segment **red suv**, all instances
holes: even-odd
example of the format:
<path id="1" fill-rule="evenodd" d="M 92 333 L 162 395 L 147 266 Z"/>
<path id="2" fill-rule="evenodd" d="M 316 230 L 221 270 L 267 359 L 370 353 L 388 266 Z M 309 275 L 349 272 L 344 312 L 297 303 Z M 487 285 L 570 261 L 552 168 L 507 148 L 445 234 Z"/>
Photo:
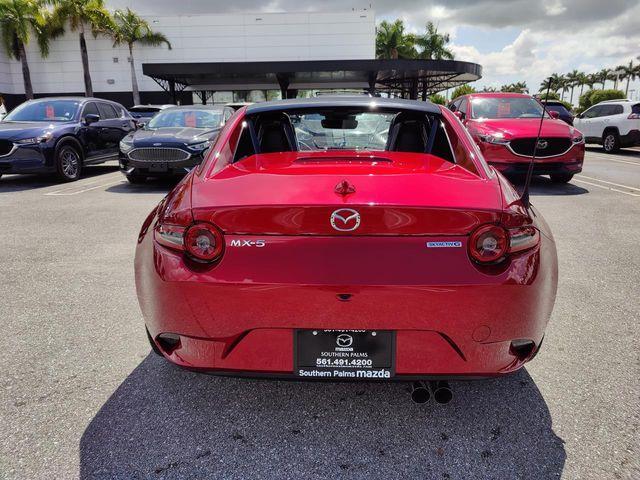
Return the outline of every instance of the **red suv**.
<path id="1" fill-rule="evenodd" d="M 463 123 L 479 146 L 487 162 L 506 175 L 517 175 L 526 174 L 535 147 L 542 111 L 542 105 L 530 95 L 510 93 L 476 93 L 459 97 L 448 106 Z M 584 158 L 585 147 L 583 134 L 573 127 L 558 119 L 556 112 L 551 112 L 544 120 L 540 138 L 537 143 L 536 156 L 533 173 L 540 175 L 549 175 L 554 183 L 565 183 L 570 181 L 574 174 L 581 172 Z"/>

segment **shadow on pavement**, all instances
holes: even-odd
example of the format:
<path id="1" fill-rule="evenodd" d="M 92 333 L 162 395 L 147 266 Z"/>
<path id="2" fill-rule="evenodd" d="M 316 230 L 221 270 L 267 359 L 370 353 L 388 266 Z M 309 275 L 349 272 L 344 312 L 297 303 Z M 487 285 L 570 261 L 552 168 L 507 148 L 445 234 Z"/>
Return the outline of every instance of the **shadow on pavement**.
<path id="1" fill-rule="evenodd" d="M 589 190 L 580 186 L 571 183 L 561 184 L 552 183 L 549 178 L 540 176 L 533 176 L 530 187 L 530 194 L 533 196 L 554 196 L 579 195 L 589 193 Z M 521 194 L 524 186 L 524 179 L 517 179 L 511 178 L 510 180 L 514 185 L 517 191 Z"/>
<path id="2" fill-rule="evenodd" d="M 77 184 L 77 182 L 63 182 L 57 179 L 55 173 L 45 174 L 3 175 L 0 179 L 0 193 L 29 190 L 54 186 L 60 186 L 60 188 L 71 187 Z M 118 168 L 117 164 L 113 165 L 104 165 L 88 166 L 83 169 L 80 181 L 106 174 L 117 172 Z"/>
<path id="3" fill-rule="evenodd" d="M 525 369 L 505 378 L 485 381 L 452 383 L 455 399 L 446 406 L 434 404 L 418 405 L 411 403 L 407 385 L 399 383 L 375 384 L 266 381 L 207 376 L 180 370 L 151 353 L 117 389 L 89 424 L 80 441 L 81 479 L 189 478 L 332 478 L 341 475 L 362 478 L 438 478 L 453 479 L 518 478 L 560 478 L 566 458 L 563 441 L 553 433 L 551 418 L 544 400 Z"/>
<path id="4" fill-rule="evenodd" d="M 600 153 L 604 155 L 610 156 L 613 158 L 620 156 L 631 157 L 631 159 L 640 159 L 640 149 L 634 148 L 623 148 L 613 154 L 608 154 L 603 150 L 601 146 L 587 146 L 586 149 L 587 152 Z"/>
<path id="5" fill-rule="evenodd" d="M 124 193 L 147 194 L 167 193 L 173 189 L 176 186 L 180 179 L 176 178 L 151 178 L 141 184 L 132 184 L 126 181 L 122 183 L 112 186 L 106 189 L 107 192 L 120 194 Z"/>

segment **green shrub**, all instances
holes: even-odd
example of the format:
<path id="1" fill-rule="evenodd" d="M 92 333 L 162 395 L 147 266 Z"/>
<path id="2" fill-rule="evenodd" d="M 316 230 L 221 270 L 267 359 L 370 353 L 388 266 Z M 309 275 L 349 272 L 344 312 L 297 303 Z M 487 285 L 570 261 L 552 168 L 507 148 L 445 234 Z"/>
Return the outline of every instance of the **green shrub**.
<path id="1" fill-rule="evenodd" d="M 438 94 L 434 94 L 429 97 L 429 99 L 432 103 L 440 105 L 444 105 L 447 103 L 446 98 L 442 95 Z"/>
<path id="2" fill-rule="evenodd" d="M 454 100 L 460 96 L 469 94 L 476 93 L 476 89 L 470 85 L 469 84 L 465 84 L 454 89 L 451 96 L 452 100 Z"/>
<path id="3" fill-rule="evenodd" d="M 609 90 L 589 90 L 580 96 L 579 103 L 578 114 L 596 104 L 606 100 L 624 99 L 626 96 L 623 91 L 619 90 L 607 89 Z"/>

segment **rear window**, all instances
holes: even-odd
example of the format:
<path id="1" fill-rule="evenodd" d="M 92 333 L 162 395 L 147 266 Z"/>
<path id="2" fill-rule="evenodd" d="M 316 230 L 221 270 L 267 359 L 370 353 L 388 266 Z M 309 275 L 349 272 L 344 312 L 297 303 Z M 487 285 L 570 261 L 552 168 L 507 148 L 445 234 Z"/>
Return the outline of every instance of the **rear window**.
<path id="1" fill-rule="evenodd" d="M 570 112 L 562 105 L 546 105 L 546 109 L 549 111 L 554 111 L 560 114 L 561 115 L 570 115 Z"/>
<path id="2" fill-rule="evenodd" d="M 640 103 L 632 106 L 632 113 L 636 114 L 640 114 Z"/>

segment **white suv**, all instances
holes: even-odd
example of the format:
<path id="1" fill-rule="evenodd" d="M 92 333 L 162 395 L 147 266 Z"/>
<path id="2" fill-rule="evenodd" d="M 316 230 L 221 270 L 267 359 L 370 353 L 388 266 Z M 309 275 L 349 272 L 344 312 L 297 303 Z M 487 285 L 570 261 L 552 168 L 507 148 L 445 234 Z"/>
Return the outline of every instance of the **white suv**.
<path id="1" fill-rule="evenodd" d="M 640 103 L 627 100 L 607 100 L 593 106 L 574 118 L 574 126 L 581 131 L 587 143 L 595 143 L 603 145 L 604 152 L 613 153 L 623 147 L 628 147 L 640 145 Z"/>

